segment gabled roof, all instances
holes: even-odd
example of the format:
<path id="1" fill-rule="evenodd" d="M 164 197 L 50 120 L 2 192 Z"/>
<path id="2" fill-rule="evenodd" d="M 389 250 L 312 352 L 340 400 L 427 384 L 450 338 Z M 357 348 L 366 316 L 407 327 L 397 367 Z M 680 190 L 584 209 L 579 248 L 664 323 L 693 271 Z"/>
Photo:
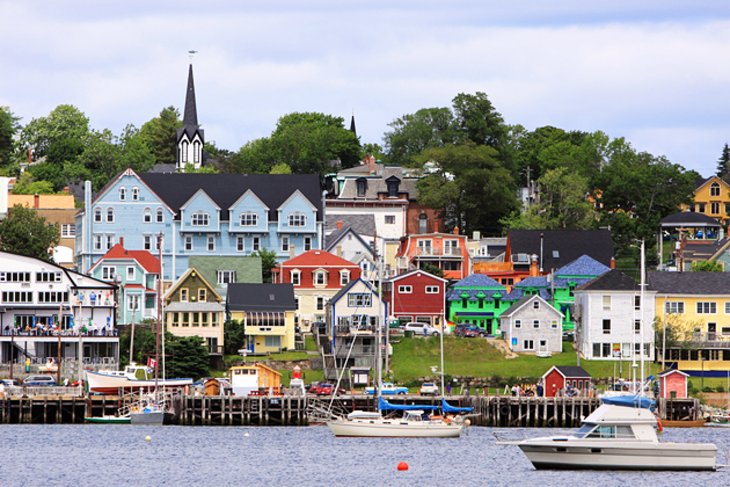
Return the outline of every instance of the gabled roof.
<path id="1" fill-rule="evenodd" d="M 616 269 L 613 269 L 608 272 L 588 282 L 577 288 L 577 290 L 594 291 L 639 291 L 641 286 L 631 277 Z"/>
<path id="2" fill-rule="evenodd" d="M 532 287 L 539 288 L 547 288 L 550 284 L 546 276 L 533 276 L 523 279 L 514 286 L 520 288 L 528 288 Z"/>
<path id="3" fill-rule="evenodd" d="M 355 279 L 357 280 L 352 280 L 332 297 L 328 303 L 335 303 L 344 296 L 345 296 L 348 291 L 358 283 L 360 282 L 364 283 L 371 293 L 377 296 L 379 295 L 373 285 L 367 281 L 361 278 Z"/>
<path id="4" fill-rule="evenodd" d="M 141 180 L 153 191 L 178 215 L 180 207 L 195 193 L 202 189 L 211 197 L 219 208 L 229 208 L 249 189 L 256 193 L 270 210 L 269 219 L 275 222 L 278 218 L 278 208 L 299 189 L 307 200 L 317 208 L 319 220 L 322 216 L 321 186 L 318 174 L 294 174 L 280 175 L 258 174 L 245 174 L 145 173 L 140 176 Z M 227 220 L 227 215 L 222 215 L 222 219 Z"/>
<path id="5" fill-rule="evenodd" d="M 185 282 L 193 273 L 201 280 L 211 294 L 212 294 L 216 301 L 221 302 L 222 298 L 220 295 L 211 284 L 198 270 L 193 267 L 190 267 L 178 279 L 168 290 L 164 295 L 164 299 L 169 299 Z"/>
<path id="6" fill-rule="evenodd" d="M 291 311 L 296 310 L 296 306 L 293 285 L 289 283 L 283 284 L 273 284 L 267 283 L 259 284 L 237 283 L 232 283 L 228 285 L 226 308 L 233 311 Z"/>
<path id="7" fill-rule="evenodd" d="M 649 288 L 663 294 L 711 295 L 726 295 L 730 294 L 730 278 L 726 272 L 673 272 L 651 271 L 647 275 L 647 280 Z"/>
<path id="8" fill-rule="evenodd" d="M 686 377 L 690 377 L 688 376 L 690 375 L 678 369 L 670 369 L 662 372 L 658 374 L 658 377 L 664 377 L 673 374 L 677 373 L 682 375 Z"/>
<path id="9" fill-rule="evenodd" d="M 453 285 L 454 288 L 459 287 L 464 287 L 468 286 L 477 287 L 497 287 L 504 288 L 504 286 L 495 280 L 486 275 L 482 274 L 475 273 L 468 276 L 461 280 L 457 282 Z"/>
<path id="10" fill-rule="evenodd" d="M 343 267 L 358 268 L 357 265 L 345 259 L 324 250 L 310 250 L 281 263 L 280 266 L 293 267 Z"/>
<path id="11" fill-rule="evenodd" d="M 329 251 L 333 250 L 342 239 L 349 234 L 353 235 L 361 244 L 364 249 L 369 253 L 371 257 L 374 256 L 374 251 L 371 245 L 370 245 L 354 230 L 349 226 L 340 229 L 325 237 L 325 249 Z"/>
<path id="12" fill-rule="evenodd" d="M 353 215 L 340 215 L 327 213 L 325 223 L 325 233 L 332 232 L 332 235 L 338 231 L 337 226 L 339 220 L 343 223 L 343 229 L 348 226 L 360 235 L 365 236 L 374 236 L 376 232 L 375 216 L 373 214 Z"/>
<path id="13" fill-rule="evenodd" d="M 714 180 L 722 185 L 726 186 L 730 186 L 730 183 L 729 183 L 717 175 L 713 175 L 705 179 L 701 178 L 695 181 L 695 192 L 708 183 Z"/>
<path id="14" fill-rule="evenodd" d="M 160 274 L 160 263 L 158 258 L 146 250 L 128 250 L 123 247 L 122 243 L 117 243 L 112 247 L 94 264 L 90 267 L 89 272 L 93 271 L 101 262 L 112 260 L 134 260 L 150 274 Z"/>
<path id="15" fill-rule="evenodd" d="M 555 271 L 555 275 L 560 277 L 567 276 L 599 276 L 611 270 L 610 267 L 599 262 L 587 255 L 582 255 L 579 258 Z"/>
<path id="16" fill-rule="evenodd" d="M 395 282 L 414 275 L 415 274 L 422 274 L 429 278 L 443 282 L 448 284 L 449 280 L 436 276 L 425 271 L 420 269 L 416 269 L 411 271 L 398 275 L 388 280 L 387 282 Z"/>
<path id="17" fill-rule="evenodd" d="M 610 231 L 606 230 L 510 230 L 508 236 L 508 246 L 512 255 L 519 254 L 537 255 L 539 260 L 541 253 L 541 234 L 543 237 L 542 241 L 543 271 L 548 272 L 552 269 L 557 269 L 577 259 L 584 254 L 589 256 L 601 263 L 608 266 L 613 256 L 613 244 Z"/>
<path id="18" fill-rule="evenodd" d="M 529 303 L 535 300 L 539 300 L 543 305 L 539 310 L 551 311 L 563 318 L 563 315 L 560 311 L 556 309 L 551 305 L 545 299 L 538 295 L 531 295 L 529 296 L 524 296 L 512 305 L 499 316 L 501 317 L 507 317 L 512 315 L 520 309 Z"/>
<path id="19" fill-rule="evenodd" d="M 557 370 L 560 374 L 567 378 L 591 378 L 590 374 L 581 367 L 579 366 L 552 366 L 543 376 L 543 378 L 549 374 L 553 369 Z"/>
<path id="20" fill-rule="evenodd" d="M 686 211 L 672 214 L 665 217 L 659 222 L 662 227 L 692 226 L 695 227 L 701 226 L 720 227 L 720 223 L 716 219 L 698 212 Z"/>

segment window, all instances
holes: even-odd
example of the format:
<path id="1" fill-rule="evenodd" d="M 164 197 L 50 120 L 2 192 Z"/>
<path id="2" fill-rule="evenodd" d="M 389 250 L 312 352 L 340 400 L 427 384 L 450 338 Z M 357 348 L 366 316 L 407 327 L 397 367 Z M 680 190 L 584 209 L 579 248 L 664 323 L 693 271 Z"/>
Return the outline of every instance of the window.
<path id="1" fill-rule="evenodd" d="M 551 328 L 553 329 L 557 329 L 558 327 L 558 321 L 556 320 L 552 320 L 551 323 Z"/>
<path id="2" fill-rule="evenodd" d="M 119 188 L 119 200 L 121 201 L 125 201 L 126 199 L 126 187 L 123 186 Z"/>
<path id="3" fill-rule="evenodd" d="M 102 235 L 95 234 L 94 237 L 94 250 L 101 250 L 102 248 Z"/>
<path id="4" fill-rule="evenodd" d="M 534 341 L 532 340 L 524 340 L 523 343 L 523 349 L 526 350 L 534 350 Z"/>
<path id="5" fill-rule="evenodd" d="M 236 272 L 232 270 L 218 270 L 217 273 L 217 283 L 220 285 L 231 283 L 234 283 L 236 280 Z"/>
<path id="6" fill-rule="evenodd" d="M 61 227 L 61 237 L 67 238 L 71 238 L 75 237 L 75 224 L 62 224 Z"/>
<path id="7" fill-rule="evenodd" d="M 301 274 L 299 270 L 292 270 L 290 274 L 291 282 L 293 286 L 299 286 L 301 283 Z"/>
<path id="8" fill-rule="evenodd" d="M 207 239 L 207 250 L 212 252 L 216 250 L 215 236 L 208 236 Z"/>
<path id="9" fill-rule="evenodd" d="M 364 197 L 366 194 L 367 186 L 367 182 L 365 178 L 358 178 L 356 181 L 356 186 L 357 196 L 360 197 Z"/>
<path id="10" fill-rule="evenodd" d="M 184 249 L 187 251 L 192 251 L 193 249 L 193 237 L 189 235 L 186 235 L 184 239 Z"/>
<path id="11" fill-rule="evenodd" d="M 209 226 L 209 214 L 205 212 L 199 211 L 192 214 L 191 221 L 191 226 Z"/>
<path id="12" fill-rule="evenodd" d="M 641 332 L 641 320 L 639 319 L 635 319 L 634 322 L 634 331 L 637 335 L 638 334 Z"/>
<path id="13" fill-rule="evenodd" d="M 716 314 L 717 310 L 716 307 L 717 307 L 715 302 L 697 302 L 697 314 Z"/>
<path id="14" fill-rule="evenodd" d="M 152 219 L 152 215 L 151 210 L 150 208 L 145 208 L 144 210 L 143 219 L 144 223 L 151 223 Z"/>
<path id="15" fill-rule="evenodd" d="M 634 310 L 641 310 L 641 296 L 634 296 Z"/>
<path id="16" fill-rule="evenodd" d="M 398 292 L 402 294 L 411 294 L 412 292 L 412 286 L 408 285 L 402 285 L 398 287 Z"/>
<path id="17" fill-rule="evenodd" d="M 720 185 L 716 182 L 715 182 L 711 184 L 710 189 L 710 196 L 720 196 Z"/>
<path id="18" fill-rule="evenodd" d="M 252 251 L 255 252 L 260 250 L 260 237 L 252 237 Z"/>
<path id="19" fill-rule="evenodd" d="M 245 250 L 245 238 L 239 235 L 236 239 L 236 250 L 239 252 L 244 252 Z"/>
<path id="20" fill-rule="evenodd" d="M 704 213 L 705 211 L 705 207 L 706 207 L 705 203 L 699 203 L 697 204 L 696 205 L 696 211 L 700 213 Z"/>
<path id="21" fill-rule="evenodd" d="M 133 187 L 132 190 L 132 200 L 135 201 L 139 200 L 139 188 L 137 187 Z"/>
<path id="22" fill-rule="evenodd" d="M 258 214 L 251 212 L 245 212 L 240 214 L 240 226 L 258 226 Z"/>
<path id="23" fill-rule="evenodd" d="M 31 279 L 31 272 L 0 272 L 0 282 L 25 282 L 29 283 Z"/>
<path id="24" fill-rule="evenodd" d="M 33 303 L 33 293 L 29 291 L 2 291 L 2 299 L 4 303 Z"/>
<path id="25" fill-rule="evenodd" d="M 726 335 L 724 336 L 730 335 L 730 327 L 722 327 L 721 329 L 722 335 Z"/>
<path id="26" fill-rule="evenodd" d="M 188 141 L 184 140 L 181 145 L 181 151 L 182 155 L 181 160 L 183 163 L 188 162 L 188 148 L 189 144 Z"/>
<path id="27" fill-rule="evenodd" d="M 194 163 L 196 163 L 200 162 L 200 142 L 196 140 L 193 144 L 193 151 Z"/>
<path id="28" fill-rule="evenodd" d="M 372 306 L 372 295 L 369 293 L 348 293 L 348 306 L 353 307 L 368 307 Z"/>
<path id="29" fill-rule="evenodd" d="M 105 280 L 113 280 L 115 276 L 116 272 L 116 267 L 112 266 L 102 266 L 102 279 Z"/>
<path id="30" fill-rule="evenodd" d="M 102 212 L 101 208 L 96 207 L 94 211 L 94 221 L 95 223 L 99 223 L 102 222 Z"/>
<path id="31" fill-rule="evenodd" d="M 720 203 L 718 202 L 711 202 L 710 205 L 710 213 L 714 215 L 718 215 L 720 212 Z"/>
<path id="32" fill-rule="evenodd" d="M 139 307 L 140 301 L 140 296 L 138 295 L 130 295 L 128 296 L 127 297 L 127 309 L 130 311 L 134 312 L 140 309 L 140 305 Z M 133 321 L 136 318 L 132 317 Z"/>
<path id="33" fill-rule="evenodd" d="M 684 302 L 667 301 L 665 305 L 665 312 L 669 314 L 684 314 Z"/>
<path id="34" fill-rule="evenodd" d="M 725 311 L 726 314 L 730 314 L 730 302 L 726 302 L 724 307 Z"/>
<path id="35" fill-rule="evenodd" d="M 603 318 L 602 323 L 603 334 L 610 334 L 611 332 L 611 320 L 609 319 L 604 319 Z"/>
<path id="36" fill-rule="evenodd" d="M 106 250 L 109 250 L 113 245 L 113 235 L 106 235 Z"/>
<path id="37" fill-rule="evenodd" d="M 322 270 L 319 270 L 314 272 L 314 281 L 315 285 L 325 285 L 326 283 L 326 272 Z"/>
<path id="38" fill-rule="evenodd" d="M 394 198 L 398 196 L 399 185 L 400 181 L 396 178 L 393 179 L 386 182 L 387 186 L 388 197 L 390 198 Z"/>
<path id="39" fill-rule="evenodd" d="M 127 269 L 127 279 L 128 281 L 133 280 L 135 280 L 136 276 L 136 268 L 133 266 L 128 266 Z"/>
<path id="40" fill-rule="evenodd" d="M 202 288 L 198 289 L 198 300 L 199 302 L 203 302 L 207 301 L 207 291 L 205 288 Z"/>
<path id="41" fill-rule="evenodd" d="M 426 286 L 425 289 L 426 294 L 438 294 L 439 292 L 439 286 Z"/>
<path id="42" fill-rule="evenodd" d="M 537 329 L 538 328 L 540 327 L 540 321 L 538 320 L 533 320 L 533 328 Z"/>
<path id="43" fill-rule="evenodd" d="M 182 302 L 186 302 L 188 301 L 189 291 L 187 288 L 183 288 L 179 290 L 180 301 Z"/>
<path id="44" fill-rule="evenodd" d="M 319 295 L 316 299 L 316 309 L 317 311 L 321 311 L 324 310 L 325 306 L 325 298 L 320 296 Z"/>
<path id="45" fill-rule="evenodd" d="M 603 310 L 610 310 L 611 308 L 611 296 L 602 296 Z"/>
<path id="46" fill-rule="evenodd" d="M 143 246 L 144 250 L 151 250 L 152 248 L 152 236 L 150 235 L 144 235 L 143 240 L 144 241 Z"/>
<path id="47" fill-rule="evenodd" d="M 343 271 L 340 271 L 340 285 L 343 286 L 350 282 L 350 272 L 345 270 L 341 270 Z"/>
<path id="48" fill-rule="evenodd" d="M 106 221 L 109 223 L 114 223 L 115 219 L 114 209 L 112 208 L 107 208 L 106 217 Z"/>
<path id="49" fill-rule="evenodd" d="M 312 238 L 310 237 L 304 237 L 304 251 L 308 251 L 312 249 Z"/>
<path id="50" fill-rule="evenodd" d="M 537 299 L 533 301 L 533 309 L 540 309 L 540 303 Z"/>
<path id="51" fill-rule="evenodd" d="M 395 224 L 395 216 L 393 215 L 385 215 L 384 219 L 384 223 L 387 224 Z"/>
<path id="52" fill-rule="evenodd" d="M 302 213 L 297 212 L 289 215 L 289 227 L 302 227 L 306 226 L 306 215 Z"/>
<path id="53" fill-rule="evenodd" d="M 276 335 L 272 336 L 271 335 L 267 335 L 265 336 L 264 337 L 264 343 L 265 347 L 274 348 L 280 348 L 281 344 L 281 336 Z"/>
<path id="54" fill-rule="evenodd" d="M 159 223 L 163 223 L 164 221 L 164 213 L 162 209 L 160 208 L 159 207 L 156 211 L 156 222 Z"/>
<path id="55" fill-rule="evenodd" d="M 290 247 L 290 241 L 288 236 L 282 236 L 281 241 L 281 251 L 284 252 L 288 252 Z"/>
<path id="56" fill-rule="evenodd" d="M 521 328 L 521 320 L 515 320 L 514 323 L 515 328 Z"/>

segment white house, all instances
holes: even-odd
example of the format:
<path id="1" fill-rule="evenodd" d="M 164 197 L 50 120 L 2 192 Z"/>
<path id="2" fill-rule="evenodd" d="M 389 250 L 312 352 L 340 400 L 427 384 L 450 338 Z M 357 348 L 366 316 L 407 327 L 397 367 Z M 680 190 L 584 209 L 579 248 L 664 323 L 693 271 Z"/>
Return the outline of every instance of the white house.
<path id="1" fill-rule="evenodd" d="M 654 360 L 655 352 L 654 341 L 655 291 L 645 289 L 643 296 L 643 304 L 639 285 L 635 280 L 615 269 L 577 288 L 575 292 L 576 312 L 576 340 L 581 354 L 587 359 L 624 360 L 639 359 L 642 342 L 646 360 Z"/>
<path id="2" fill-rule="evenodd" d="M 544 299 L 538 295 L 522 297 L 500 315 L 500 326 L 510 348 L 513 352 L 543 352 L 558 353 L 562 352 L 562 326 L 563 314 L 552 306 Z"/>

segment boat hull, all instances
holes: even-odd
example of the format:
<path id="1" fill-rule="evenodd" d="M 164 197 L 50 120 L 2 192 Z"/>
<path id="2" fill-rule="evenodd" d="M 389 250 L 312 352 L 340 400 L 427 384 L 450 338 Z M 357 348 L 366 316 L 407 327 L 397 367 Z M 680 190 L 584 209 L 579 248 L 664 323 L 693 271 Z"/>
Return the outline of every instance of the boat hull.
<path id="1" fill-rule="evenodd" d="M 456 438 L 460 436 L 464 426 L 461 424 L 437 422 L 404 422 L 396 420 L 361 420 L 337 420 L 326 423 L 335 437 L 405 437 L 428 438 Z"/>
<path id="2" fill-rule="evenodd" d="M 553 442 L 543 444 L 522 442 L 518 445 L 536 469 L 575 469 L 648 470 L 716 470 L 716 445 L 706 444 L 654 443 L 614 446 L 596 443 L 577 446 L 566 443 L 557 444 Z"/>
<path id="3" fill-rule="evenodd" d="M 149 412 L 131 413 L 130 416 L 131 420 L 131 424 L 140 425 L 160 425 L 165 424 L 167 415 L 164 411 L 153 411 Z"/>
<path id="4" fill-rule="evenodd" d="M 701 419 L 697 420 L 662 420 L 661 424 L 663 427 L 678 428 L 687 428 L 702 427 L 706 426 L 707 422 L 705 419 Z"/>
<path id="5" fill-rule="evenodd" d="M 90 392 L 101 394 L 117 394 L 121 391 L 125 392 L 137 392 L 141 390 L 145 391 L 150 390 L 155 388 L 155 379 L 145 380 L 130 379 L 124 376 L 111 375 L 95 372 L 88 371 L 86 375 Z M 178 388 L 187 386 L 192 384 L 193 380 L 185 377 L 180 379 L 159 379 L 157 385 L 160 388 Z"/>
<path id="6" fill-rule="evenodd" d="M 100 424 L 130 424 L 131 420 L 130 416 L 102 416 L 100 417 L 88 417 L 84 418 L 85 422 L 89 423 Z"/>

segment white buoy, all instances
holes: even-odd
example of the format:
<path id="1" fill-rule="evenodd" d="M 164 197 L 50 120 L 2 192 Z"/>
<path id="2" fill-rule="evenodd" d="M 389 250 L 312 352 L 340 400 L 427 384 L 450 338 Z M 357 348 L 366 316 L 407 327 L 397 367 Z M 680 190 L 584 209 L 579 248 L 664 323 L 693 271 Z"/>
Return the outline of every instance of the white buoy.
<path id="1" fill-rule="evenodd" d="M 151 436 L 147 435 L 145 438 L 145 440 L 147 443 L 151 442 L 151 438 L 152 440 Z"/>
<path id="2" fill-rule="evenodd" d="M 248 437 L 251 435 L 249 433 L 245 433 L 244 436 L 244 437 Z"/>

